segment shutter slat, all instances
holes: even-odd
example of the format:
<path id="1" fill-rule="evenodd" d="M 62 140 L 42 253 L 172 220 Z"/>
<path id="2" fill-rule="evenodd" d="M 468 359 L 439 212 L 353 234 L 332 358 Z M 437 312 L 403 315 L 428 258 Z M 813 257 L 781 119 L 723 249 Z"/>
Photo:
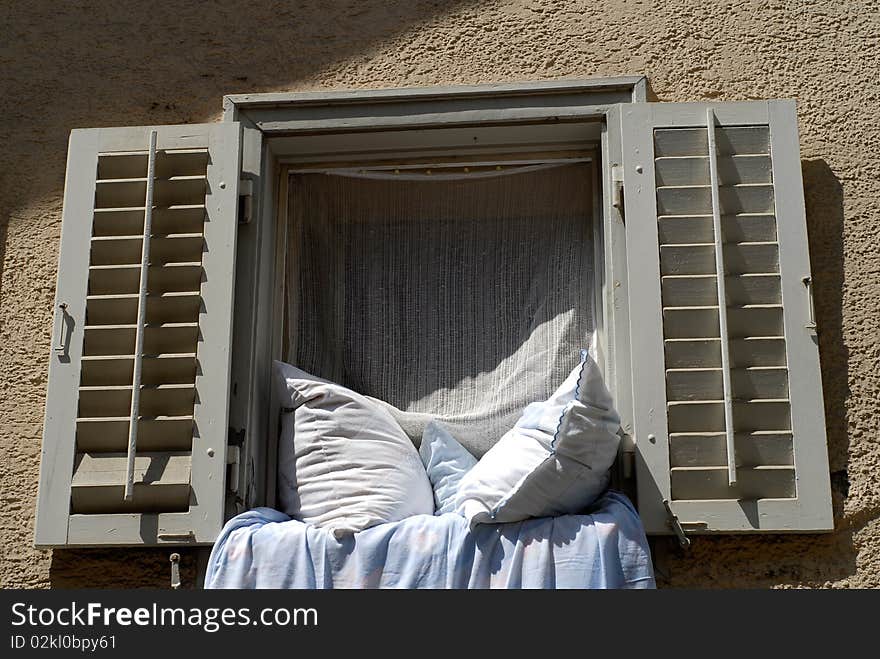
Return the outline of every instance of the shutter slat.
<path id="1" fill-rule="evenodd" d="M 711 215 L 699 216 L 662 216 L 658 217 L 660 243 L 666 245 L 712 243 L 714 238 Z M 777 237 L 775 217 L 771 214 L 747 214 L 722 215 L 721 221 L 725 240 L 729 242 L 775 242 Z"/>
<path id="2" fill-rule="evenodd" d="M 190 497 L 191 457 L 189 453 L 160 452 L 156 453 L 143 452 L 135 458 L 133 499 L 129 502 L 122 499 L 127 472 L 126 465 L 127 459 L 124 453 L 115 454 L 81 453 L 75 466 L 71 490 L 72 513 L 87 514 L 130 512 L 161 512 L 184 511 L 188 508 Z"/>
<path id="3" fill-rule="evenodd" d="M 675 245 L 662 245 L 660 250 L 661 272 L 665 275 L 698 275 L 715 273 L 715 244 L 677 244 Z M 778 269 L 778 250 L 776 243 L 729 243 L 724 246 L 724 256 L 727 274 L 775 274 Z"/>
<path id="4" fill-rule="evenodd" d="M 728 486 L 727 466 L 711 468 L 690 468 L 674 467 L 670 470 L 672 495 L 676 500 L 715 499 L 739 499 L 794 498 L 796 494 L 794 468 L 782 466 L 763 466 L 737 470 L 738 479 L 735 486 Z"/>
<path id="5" fill-rule="evenodd" d="M 783 308 L 779 305 L 745 305 L 738 307 L 728 307 L 727 313 L 731 339 L 738 339 L 756 336 L 783 336 Z"/>
<path id="6" fill-rule="evenodd" d="M 731 359 L 733 367 L 764 366 L 784 366 L 786 362 L 785 340 L 780 336 L 775 337 L 771 336 L 753 336 L 731 340 Z"/>
<path id="7" fill-rule="evenodd" d="M 715 368 L 668 369 L 666 373 L 667 389 L 667 399 L 671 401 L 692 400 L 719 400 L 723 397 L 722 370 L 720 364 Z M 784 367 L 731 368 L 732 394 L 735 399 L 782 399 L 788 397 L 788 372 Z"/>
<path id="8" fill-rule="evenodd" d="M 710 180 L 708 156 L 661 157 L 656 159 L 655 164 L 658 186 L 709 185 Z M 722 185 L 767 183 L 771 181 L 770 157 L 766 155 L 734 155 L 719 162 L 719 178 Z"/>
<path id="9" fill-rule="evenodd" d="M 210 155 L 207 149 L 167 149 L 157 153 L 156 170 L 156 177 L 165 178 L 185 176 L 204 176 Z M 137 151 L 129 153 L 119 152 L 100 153 L 97 171 L 98 180 L 143 178 L 147 176 L 148 151 Z"/>
<path id="10" fill-rule="evenodd" d="M 146 385 L 163 383 L 176 384 L 193 382 L 196 371 L 196 353 L 176 354 L 144 355 L 142 367 L 142 382 Z M 121 385 L 131 382 L 134 356 L 130 355 L 112 355 L 108 356 L 83 356 L 81 381 L 84 386 Z"/>
<path id="11" fill-rule="evenodd" d="M 728 307 L 728 325 L 731 339 L 738 339 L 756 336 L 781 336 L 783 332 L 783 320 L 782 307 L 778 305 L 748 305 L 737 307 Z M 672 307 L 663 309 L 663 319 L 666 338 L 712 338 L 718 336 L 718 307 L 704 306 L 702 307 Z"/>
<path id="12" fill-rule="evenodd" d="M 184 234 L 200 233 L 207 214 L 203 203 L 187 205 L 172 205 L 162 208 L 154 208 L 153 231 L 154 235 L 177 233 Z M 144 207 L 139 207 L 95 209 L 93 236 L 101 238 L 133 236 L 139 238 L 143 229 Z"/>
<path id="13" fill-rule="evenodd" d="M 664 343 L 667 368 L 687 368 L 720 367 L 720 344 L 718 338 L 707 338 L 703 339 L 666 339 Z M 755 366 L 782 366 L 786 365 L 785 344 L 783 337 L 748 337 L 741 339 L 734 339 L 730 341 L 731 361 L 732 366 L 740 368 Z"/>
<path id="14" fill-rule="evenodd" d="M 199 292 L 170 292 L 147 296 L 146 302 L 146 322 L 155 324 L 168 323 L 183 323 L 198 317 L 201 300 Z M 137 321 L 138 295 L 126 293 L 111 295 L 93 295 L 87 297 L 87 322 L 91 325 L 121 325 Z"/>
<path id="15" fill-rule="evenodd" d="M 667 368 L 686 368 L 721 367 L 720 343 L 718 339 L 712 337 L 704 339 L 668 339 L 664 342 L 665 350 L 665 359 Z"/>
<path id="16" fill-rule="evenodd" d="M 183 416 L 169 416 L 141 417 L 139 423 L 138 446 L 145 451 L 187 451 L 191 449 L 193 436 L 193 415 Z M 128 438 L 129 417 L 112 417 L 77 418 L 76 423 L 77 446 L 81 451 L 94 453 L 103 452 L 125 452 Z"/>
<path id="17" fill-rule="evenodd" d="M 790 402 L 786 400 L 756 400 L 734 401 L 733 406 L 735 428 L 739 432 L 766 431 L 791 431 Z M 669 432 L 724 432 L 723 404 L 719 399 L 710 401 L 674 401 L 669 403 L 667 413 Z"/>
<path id="18" fill-rule="evenodd" d="M 778 274 L 750 273 L 745 273 L 738 276 L 727 276 L 726 283 L 728 303 L 733 306 L 770 305 L 776 305 L 781 304 L 781 286 Z"/>
<path id="19" fill-rule="evenodd" d="M 742 467 L 752 467 L 764 465 L 793 466 L 792 437 L 790 433 L 767 431 L 735 434 L 737 466 Z M 726 438 L 724 433 L 696 433 L 671 433 L 669 438 L 670 442 L 670 466 L 675 467 L 694 467 L 705 466 L 722 467 L 726 466 Z"/>
<path id="20" fill-rule="evenodd" d="M 149 325 L 145 328 L 145 354 L 193 352 L 196 348 L 199 334 L 199 325 L 196 321 L 188 323 L 169 323 Z M 84 337 L 83 354 L 91 356 L 131 354 L 134 349 L 135 327 L 132 323 L 122 325 L 88 326 L 84 327 Z"/>
<path id="21" fill-rule="evenodd" d="M 658 128 L 653 131 L 654 145 L 654 153 L 656 157 L 679 156 L 706 156 L 708 149 L 708 141 L 705 127 L 693 128 Z M 769 153 L 769 129 L 765 126 L 722 127 L 718 132 L 717 141 L 719 155 L 763 155 Z"/>
<path id="22" fill-rule="evenodd" d="M 155 294 L 178 292 L 198 292 L 201 284 L 202 268 L 199 262 L 182 262 L 151 266 L 148 272 L 148 293 Z M 124 265 L 102 265 L 90 267 L 89 286 L 89 293 L 96 296 L 106 295 L 136 293 L 139 285 L 140 266 L 132 264 Z"/>
<path id="23" fill-rule="evenodd" d="M 657 188 L 657 202 L 658 214 L 664 216 L 691 216 L 712 214 L 711 188 L 707 185 L 663 186 Z M 721 211 L 723 215 L 752 214 L 772 214 L 774 207 L 774 196 L 772 184 L 741 184 L 719 187 Z"/>
<path id="24" fill-rule="evenodd" d="M 195 390 L 191 383 L 181 384 L 141 385 L 140 414 L 146 416 L 166 415 L 173 416 L 192 414 Z M 86 417 L 111 417 L 122 416 L 130 409 L 132 385 L 80 386 L 79 415 Z"/>
<path id="25" fill-rule="evenodd" d="M 664 301 L 673 307 L 694 306 L 717 306 L 717 283 L 714 275 L 671 275 L 662 277 L 662 293 Z M 726 287 L 729 304 L 736 306 L 753 305 L 772 305 L 781 303 L 781 287 L 778 274 L 745 274 L 726 277 Z"/>
<path id="26" fill-rule="evenodd" d="M 151 264 L 178 262 L 199 262 L 202 258 L 204 240 L 202 234 L 173 234 L 160 237 L 154 237 L 151 242 Z M 92 265 L 122 265 L 139 263 L 140 259 L 142 240 L 142 236 L 113 236 L 111 237 L 96 237 L 92 242 Z"/>
<path id="27" fill-rule="evenodd" d="M 204 203 L 207 182 L 204 175 L 198 176 L 181 176 L 155 180 L 154 204 L 164 206 L 173 205 L 196 205 Z M 97 180 L 95 203 L 97 209 L 143 206 L 146 189 L 147 178 L 142 178 Z"/>
<path id="28" fill-rule="evenodd" d="M 658 214 L 665 216 L 687 216 L 711 214 L 712 210 L 711 191 L 709 185 L 700 185 L 698 186 L 671 186 L 657 189 L 657 198 Z"/>

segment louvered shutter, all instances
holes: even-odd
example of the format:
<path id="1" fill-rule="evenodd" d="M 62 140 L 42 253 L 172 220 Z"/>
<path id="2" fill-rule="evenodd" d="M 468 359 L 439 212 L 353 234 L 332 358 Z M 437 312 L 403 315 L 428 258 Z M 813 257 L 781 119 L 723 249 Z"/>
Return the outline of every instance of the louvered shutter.
<path id="1" fill-rule="evenodd" d="M 819 531 L 833 528 L 822 393 L 813 309 L 795 107 L 790 101 L 708 104 L 648 104 L 620 106 L 633 382 L 634 420 L 640 512 L 650 533 L 670 532 L 674 516 L 686 531 Z"/>
<path id="2" fill-rule="evenodd" d="M 211 543 L 223 524 L 240 131 L 238 123 L 217 124 L 74 130 L 70 138 L 37 513 L 36 542 L 38 546 Z"/>

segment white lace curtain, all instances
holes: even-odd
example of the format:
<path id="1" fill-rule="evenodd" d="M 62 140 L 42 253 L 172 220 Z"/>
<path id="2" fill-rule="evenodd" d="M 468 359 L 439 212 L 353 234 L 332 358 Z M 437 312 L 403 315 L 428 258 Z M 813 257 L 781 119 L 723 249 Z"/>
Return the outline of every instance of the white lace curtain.
<path id="1" fill-rule="evenodd" d="M 450 176 L 393 174 L 355 175 L 315 173 L 291 174 L 286 272 L 286 362 L 392 405 L 395 416 L 417 445 L 426 420 L 438 417 L 473 454 L 482 456 L 515 422 L 527 403 L 547 398 L 578 361 L 580 348 L 588 346 L 593 329 L 593 286 L 592 195 L 589 163 L 579 163 Z"/>

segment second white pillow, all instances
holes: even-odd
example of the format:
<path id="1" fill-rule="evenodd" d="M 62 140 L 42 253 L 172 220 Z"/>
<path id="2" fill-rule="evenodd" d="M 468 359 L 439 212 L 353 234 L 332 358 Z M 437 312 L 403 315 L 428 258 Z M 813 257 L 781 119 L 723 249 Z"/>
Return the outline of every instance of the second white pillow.
<path id="1" fill-rule="evenodd" d="M 381 523 L 397 521 L 409 516 L 421 514 L 433 515 L 434 499 L 430 483 L 415 446 L 386 410 L 350 389 L 314 376 L 283 362 L 274 362 L 281 406 L 289 409 L 283 414 L 279 450 L 279 495 L 283 512 L 295 518 L 330 531 L 337 539 Z"/>

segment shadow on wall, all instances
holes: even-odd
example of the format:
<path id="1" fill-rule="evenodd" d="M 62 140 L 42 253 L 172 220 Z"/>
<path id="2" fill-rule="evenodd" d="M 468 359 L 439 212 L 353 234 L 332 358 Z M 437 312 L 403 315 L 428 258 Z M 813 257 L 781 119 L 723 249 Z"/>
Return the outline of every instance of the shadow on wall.
<path id="1" fill-rule="evenodd" d="M 841 183 L 824 160 L 805 160 L 802 164 L 812 274 L 815 286 L 814 299 L 818 325 L 835 525 L 835 532 L 826 534 L 695 537 L 690 552 L 682 553 L 673 539 L 657 538 L 653 547 L 658 585 L 676 587 L 766 587 L 778 585 L 821 586 L 853 575 L 856 571 L 856 553 L 854 537 L 867 520 L 844 518 L 843 510 L 849 487 L 848 474 L 848 426 L 845 403 L 848 396 L 848 352 L 844 344 L 842 325 L 843 247 L 843 196 Z M 763 573 L 755 574 L 755 565 L 773 565 Z"/>
<path id="2" fill-rule="evenodd" d="M 0 101 L 0 141 L 4 146 L 4 157 L 0 163 L 0 286 L 10 219 L 42 199 L 61 201 L 69 130 L 84 127 L 195 123 L 219 116 L 223 94 L 289 89 L 294 86 L 349 88 L 352 82 L 334 77 L 331 69 L 338 63 L 368 56 L 373 49 L 441 13 L 447 13 L 476 0 L 357 0 L 329 3 L 323 0 L 303 0 L 293 3 L 252 3 L 246 6 L 233 0 L 210 3 L 177 3 L 174 11 L 160 11 L 157 2 L 122 3 L 111 0 L 96 0 L 76 4 L 30 3 L 3 12 L 4 43 L 0 45 Z M 396 85 L 406 71 L 389 68 L 387 78 Z M 27 172 L 27 185 L 22 185 L 21 172 Z"/>
<path id="3" fill-rule="evenodd" d="M 849 441 L 846 402 L 848 397 L 849 355 L 844 340 L 842 325 L 844 272 L 843 231 L 843 193 L 841 184 L 824 160 L 811 160 L 802 162 L 812 276 L 815 284 L 814 302 L 819 330 L 819 340 L 832 487 L 842 497 L 847 497 L 849 484 L 847 470 Z"/>
<path id="4" fill-rule="evenodd" d="M 412 28 L 472 3 L 476 0 L 355 0 L 331 3 L 321 0 L 301 0 L 295 3 L 253 3 L 245 6 L 233 0 L 210 3 L 176 3 L 174 12 L 160 11 L 156 2 L 121 3 L 109 0 L 93 0 L 74 4 L 31 3 L 0 11 L 4 35 L 0 49 L 0 140 L 5 154 L 0 164 L 0 282 L 18 281 L 27 272 L 3 272 L 7 243 L 14 238 L 16 270 L 55 259 L 68 139 L 71 128 L 186 123 L 215 120 L 220 114 L 223 94 L 323 87 L 349 88 L 357 85 L 333 72 L 340 63 L 355 63 Z M 50 584 L 57 587 L 168 587 L 170 574 L 169 550 L 105 550 L 56 550 L 51 559 Z M 358 83 L 384 87 L 405 84 L 407 63 L 389 59 L 390 65 Z M 16 356 L 18 372 L 45 372 L 47 346 Z M 184 550 L 180 569 L 184 584 L 193 585 L 196 553 Z M 0 322 L 16 323 L 22 306 L 1 296 Z M 15 532 L 14 541 L 25 549 L 33 542 L 32 525 Z M 47 323 L 51 300 L 46 300 L 46 318 L 33 321 L 40 327 Z M 36 498 L 36 464 L 32 491 L 25 496 Z M 14 433 L 9 442 L 25 441 Z"/>

